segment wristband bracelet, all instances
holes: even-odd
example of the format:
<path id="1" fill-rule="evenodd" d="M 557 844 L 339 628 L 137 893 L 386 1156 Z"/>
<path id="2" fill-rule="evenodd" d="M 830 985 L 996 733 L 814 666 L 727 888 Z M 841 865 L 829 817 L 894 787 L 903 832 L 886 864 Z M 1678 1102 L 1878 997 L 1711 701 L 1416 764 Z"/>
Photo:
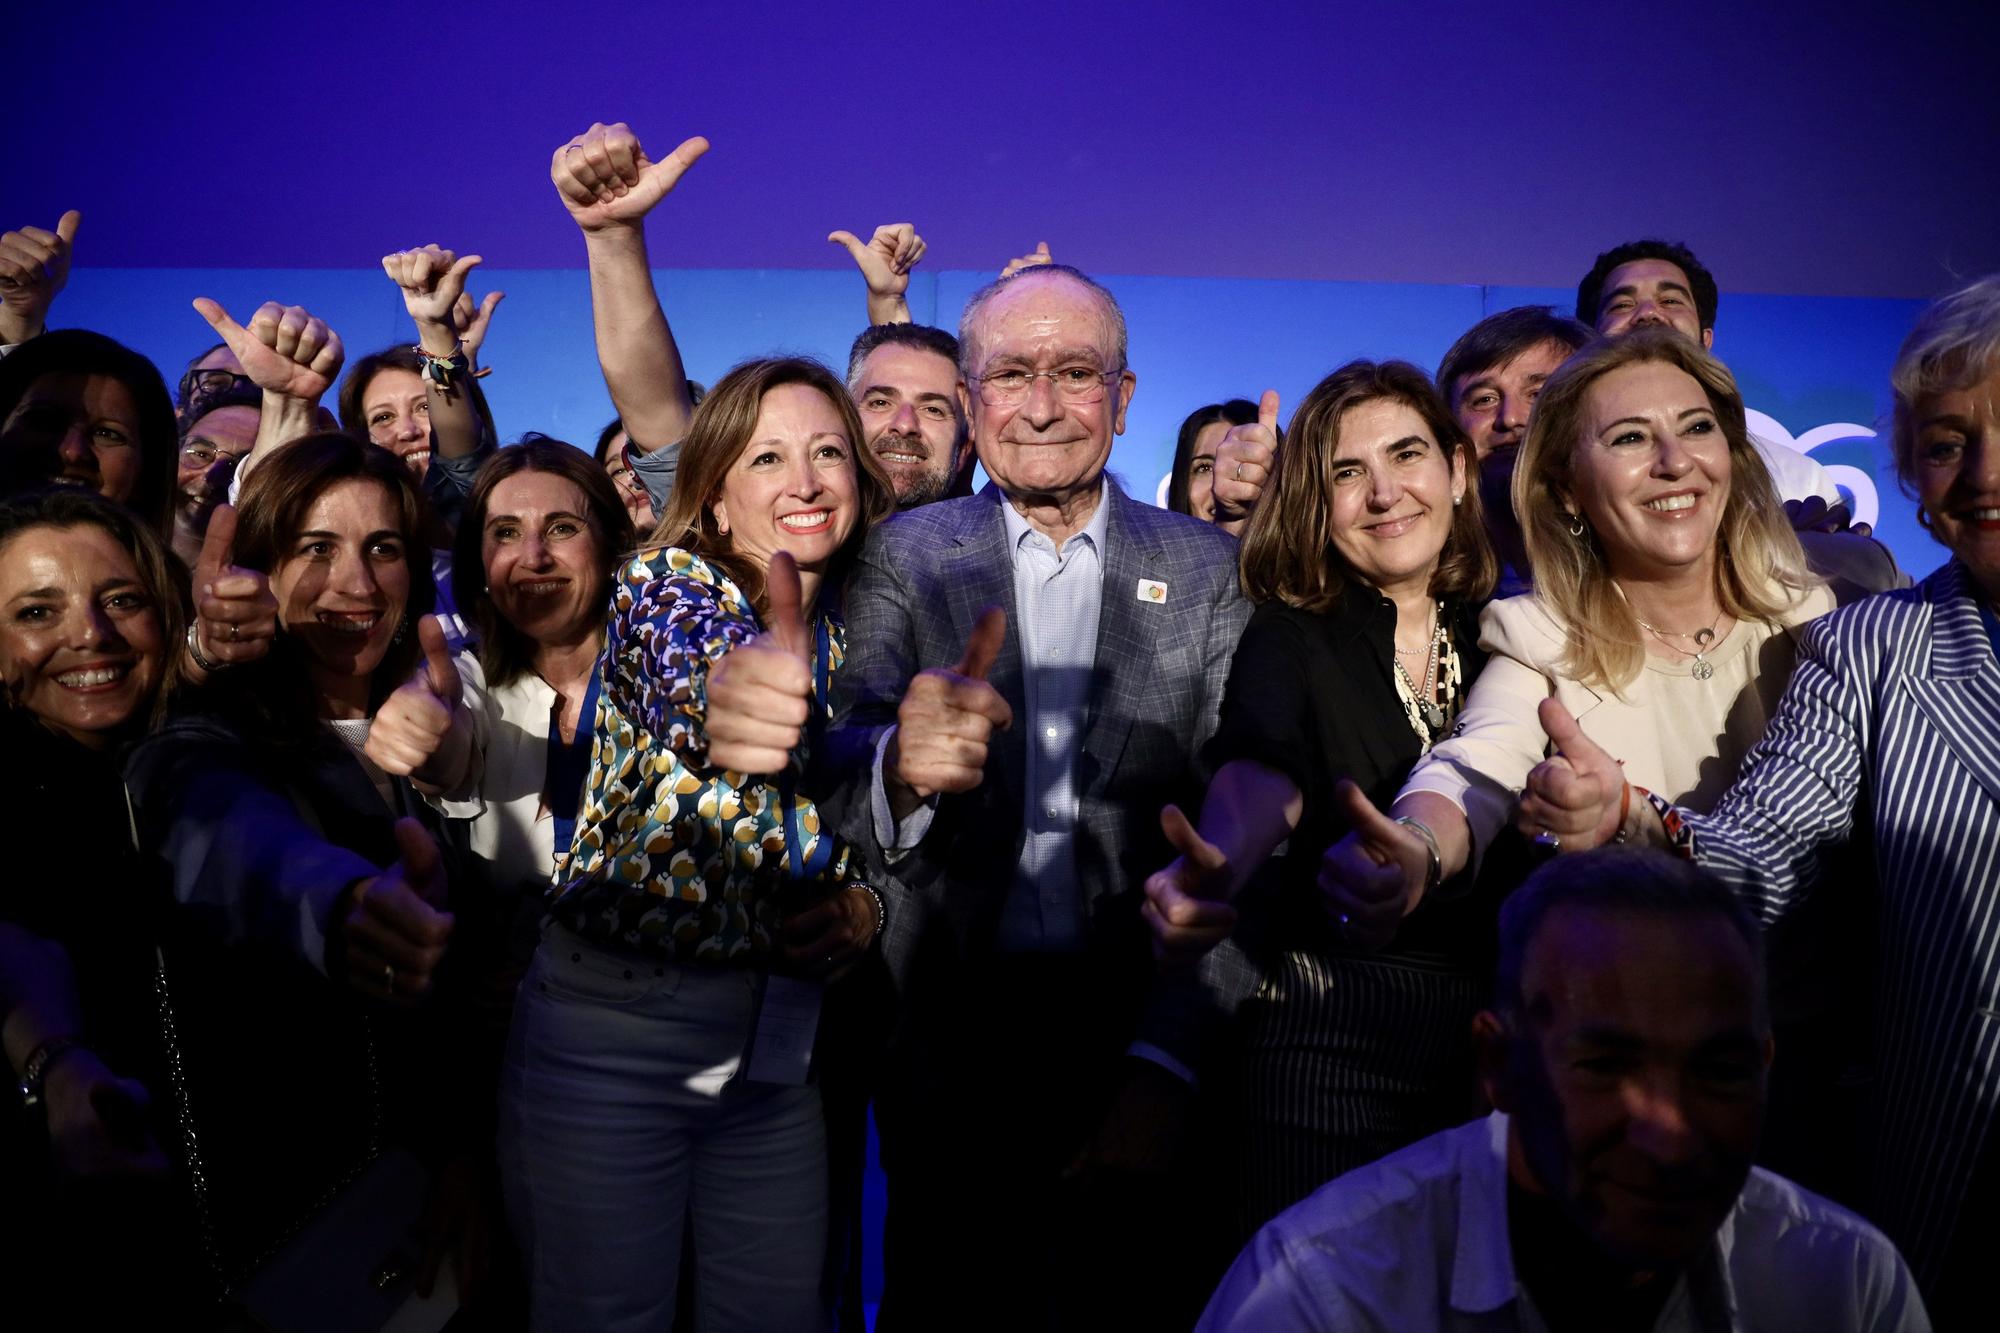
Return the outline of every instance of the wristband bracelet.
<path id="1" fill-rule="evenodd" d="M 24 1107 L 32 1108 L 41 1103 L 45 1078 L 50 1068 L 62 1054 L 79 1046 L 78 1038 L 62 1035 L 45 1039 L 32 1050 L 23 1064 L 18 1090 Z"/>
<path id="2" fill-rule="evenodd" d="M 864 881 L 853 881 L 844 887 L 849 888 L 859 888 L 868 894 L 873 901 L 876 909 L 876 917 L 872 933 L 863 948 L 872 947 L 881 936 L 886 920 L 886 912 L 883 900 L 875 888 Z"/>
<path id="3" fill-rule="evenodd" d="M 1636 789 L 1641 798 L 1651 806 L 1660 819 L 1665 833 L 1667 850 L 1685 859 L 1692 860 L 1696 858 L 1695 831 L 1687 822 L 1684 812 L 1665 798 L 1642 787 Z"/>
<path id="4" fill-rule="evenodd" d="M 198 623 L 191 620 L 186 630 L 185 643 L 189 654 L 196 666 L 206 673 L 213 674 L 224 670 L 231 664 L 211 660 L 204 655 L 200 647 L 199 640 Z"/>
<path id="5" fill-rule="evenodd" d="M 1630 813 L 1633 790 L 1633 785 L 1626 780 L 1622 791 L 1620 808 L 1616 830 L 1612 839 L 1613 844 L 1622 844 L 1627 842 L 1629 837 L 1628 821 Z"/>
<path id="6" fill-rule="evenodd" d="M 419 343 L 412 348 L 423 361 L 421 376 L 425 382 L 443 391 L 450 391 L 457 380 L 469 370 L 470 362 L 464 353 L 462 343 L 456 343 L 452 354 L 440 356 L 429 353 Z"/>
<path id="7" fill-rule="evenodd" d="M 1428 866 L 1425 887 L 1426 894 L 1434 891 L 1441 882 L 1441 856 L 1438 841 L 1433 831 L 1421 820 L 1407 816 L 1395 818 L 1396 824 L 1409 828 L 1419 836 L 1425 845 L 1428 856 Z"/>

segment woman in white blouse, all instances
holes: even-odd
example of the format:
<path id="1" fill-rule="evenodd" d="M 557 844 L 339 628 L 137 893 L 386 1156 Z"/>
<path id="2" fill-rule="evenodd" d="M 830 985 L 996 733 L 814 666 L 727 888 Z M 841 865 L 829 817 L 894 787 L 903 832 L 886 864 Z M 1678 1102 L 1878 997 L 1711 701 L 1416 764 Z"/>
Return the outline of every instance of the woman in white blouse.
<path id="1" fill-rule="evenodd" d="M 457 535 L 454 559 L 456 603 L 476 633 L 479 648 L 459 665 L 476 745 L 475 783 L 448 794 L 446 813 L 470 820 L 469 846 L 506 919 L 524 935 L 561 856 L 566 853 L 591 753 L 594 669 L 603 644 L 612 570 L 637 541 L 629 516 L 608 476 L 581 450 L 560 440 L 532 434 L 488 460 L 475 479 Z"/>
<path id="2" fill-rule="evenodd" d="M 1793 669 L 1798 628 L 1834 607 L 1834 597 L 1808 567 L 1764 466 L 1748 438 L 1742 401 L 1726 367 L 1671 330 L 1641 330 L 1582 348 L 1549 380 L 1537 403 L 1514 477 L 1513 496 L 1534 577 L 1534 593 L 1491 603 L 1481 618 L 1481 644 L 1491 655 L 1453 734 L 1416 766 L 1386 817 L 1357 810 L 1355 832 L 1327 852 L 1321 880 L 1331 914 L 1358 943 L 1383 943 L 1422 895 L 1475 864 L 1510 817 L 1519 790 L 1548 747 L 1536 710 L 1542 699 L 1556 697 L 1576 716 L 1585 734 L 1623 761 L 1631 780 L 1698 810 L 1719 798 L 1774 710 Z"/>

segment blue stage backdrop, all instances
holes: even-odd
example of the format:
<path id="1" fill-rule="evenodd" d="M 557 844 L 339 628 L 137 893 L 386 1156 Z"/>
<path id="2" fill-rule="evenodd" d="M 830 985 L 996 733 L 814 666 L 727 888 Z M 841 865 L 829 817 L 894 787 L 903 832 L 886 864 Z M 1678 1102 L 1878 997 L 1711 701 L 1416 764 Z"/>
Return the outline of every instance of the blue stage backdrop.
<path id="1" fill-rule="evenodd" d="M 1528 302 L 1568 309 L 1574 291 L 1559 289 L 1100 275 L 1125 306 L 1138 390 L 1111 465 L 1132 493 L 1159 501 L 1181 417 L 1201 403 L 1277 389 L 1285 416 L 1320 377 L 1351 357 L 1405 358 L 1431 371 L 1457 335 L 1485 314 Z M 1889 367 L 1920 301 L 1724 294 L 1714 348 L 1739 377 L 1757 434 L 1800 449 L 1824 463 L 1907 569 L 1920 575 L 1941 563 L 1942 552 L 1915 523 L 1915 505 L 1897 486 L 1885 444 Z M 214 339 L 189 301 L 210 295 L 242 321 L 266 298 L 302 305 L 326 319 L 346 341 L 349 359 L 414 337 L 397 292 L 379 270 L 115 269 L 80 267 L 60 300 L 54 323 L 100 329 L 152 356 L 169 379 Z M 505 290 L 482 360 L 494 371 L 484 384 L 505 440 L 536 429 L 587 446 L 612 412 L 594 359 L 586 276 L 580 269 L 479 271 L 473 291 Z M 784 351 L 813 355 L 840 369 L 864 318 L 861 281 L 849 270 L 669 270 L 654 275 L 693 377 L 710 383 L 743 357 Z M 967 297 L 993 275 L 985 270 L 918 273 L 908 295 L 915 318 L 953 328 Z"/>

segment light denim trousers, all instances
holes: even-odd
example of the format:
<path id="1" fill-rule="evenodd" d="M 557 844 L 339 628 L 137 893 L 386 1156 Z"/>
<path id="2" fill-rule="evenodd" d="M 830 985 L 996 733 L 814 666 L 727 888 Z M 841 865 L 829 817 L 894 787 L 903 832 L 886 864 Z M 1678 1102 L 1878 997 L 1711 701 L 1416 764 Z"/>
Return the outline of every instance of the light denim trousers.
<path id="1" fill-rule="evenodd" d="M 818 1331 L 828 1324 L 819 1296 L 827 1207 L 824 1129 L 818 1088 L 751 1084 L 736 1075 L 756 1015 L 757 975 L 747 970 L 678 965 L 594 946 L 561 926 L 549 925 L 518 993 L 501 1087 L 500 1152 L 507 1206 L 528 1263 L 535 1330 L 663 1333 L 673 1326 L 685 1218 L 691 1212 L 697 1265 L 694 1308 L 701 1333 Z"/>

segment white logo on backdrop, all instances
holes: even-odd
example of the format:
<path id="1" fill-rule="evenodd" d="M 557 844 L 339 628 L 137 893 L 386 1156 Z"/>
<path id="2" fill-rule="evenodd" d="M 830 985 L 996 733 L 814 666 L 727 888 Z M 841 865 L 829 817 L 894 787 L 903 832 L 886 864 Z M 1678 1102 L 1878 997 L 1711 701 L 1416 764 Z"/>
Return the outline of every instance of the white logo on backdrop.
<path id="1" fill-rule="evenodd" d="M 1784 425 L 1771 416 L 1753 409 L 1745 409 L 1749 432 L 1769 443 L 1787 447 L 1808 456 L 1820 445 L 1835 441 L 1876 438 L 1876 431 L 1856 423 L 1838 422 L 1821 425 L 1795 437 Z M 1879 520 L 1879 496 L 1873 478 L 1862 469 L 1844 464 L 1824 465 L 1832 480 L 1852 496 L 1852 521 L 1874 525 Z"/>

